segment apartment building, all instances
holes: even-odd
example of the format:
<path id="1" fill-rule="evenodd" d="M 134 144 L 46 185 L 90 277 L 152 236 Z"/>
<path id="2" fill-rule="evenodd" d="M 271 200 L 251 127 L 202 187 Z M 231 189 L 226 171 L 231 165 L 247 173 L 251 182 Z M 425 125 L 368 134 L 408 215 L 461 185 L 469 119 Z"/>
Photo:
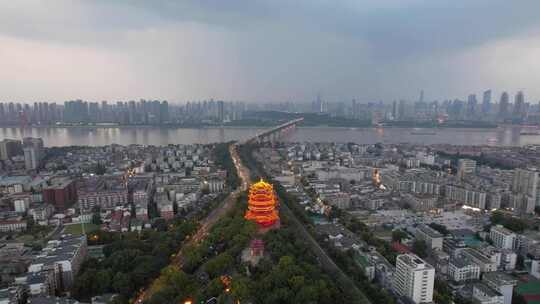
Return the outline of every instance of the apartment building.
<path id="1" fill-rule="evenodd" d="M 415 303 L 428 303 L 433 301 L 433 293 L 435 270 L 433 267 L 417 256 L 412 254 L 402 254 L 397 257 L 396 262 L 396 270 L 394 276 L 393 284 L 394 288 L 398 294 L 411 300 Z"/>

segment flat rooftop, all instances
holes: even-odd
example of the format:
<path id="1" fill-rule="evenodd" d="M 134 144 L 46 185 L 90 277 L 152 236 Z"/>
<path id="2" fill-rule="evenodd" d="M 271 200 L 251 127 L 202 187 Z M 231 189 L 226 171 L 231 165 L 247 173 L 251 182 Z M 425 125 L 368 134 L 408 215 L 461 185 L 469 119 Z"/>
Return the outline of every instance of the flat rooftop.
<path id="1" fill-rule="evenodd" d="M 432 238 L 442 238 L 443 236 L 443 235 L 434 229 L 427 225 L 423 224 L 421 224 L 416 228 L 425 234 Z"/>

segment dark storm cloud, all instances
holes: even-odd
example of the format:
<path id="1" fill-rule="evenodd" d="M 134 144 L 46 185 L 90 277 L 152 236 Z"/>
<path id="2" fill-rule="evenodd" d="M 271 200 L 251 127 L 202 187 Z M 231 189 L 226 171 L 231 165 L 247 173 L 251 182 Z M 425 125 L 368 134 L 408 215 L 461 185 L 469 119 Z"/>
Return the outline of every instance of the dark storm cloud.
<path id="1" fill-rule="evenodd" d="M 408 54 L 433 50 L 463 48 L 518 34 L 540 25 L 540 19 L 536 17 L 540 6 L 540 1 L 474 0 L 468 1 L 432 0 L 420 1 L 416 0 L 326 1 L 311 0 L 307 1 L 276 0 L 272 1 L 223 0 L 203 0 L 190 2 L 167 1 L 156 3 L 144 1 L 125 1 L 124 5 L 159 16 L 156 20 L 168 19 L 175 22 L 192 21 L 239 30 L 243 27 L 256 26 L 266 23 L 282 22 L 290 26 L 292 30 L 297 27 L 306 27 L 318 31 L 330 32 L 337 35 L 346 35 L 351 39 L 360 39 L 367 42 L 380 52 L 395 54 Z"/>
<path id="2" fill-rule="evenodd" d="M 266 0 L 132 1 L 21 1 L 0 2 L 0 17 L 3 21 L 0 34 L 3 39 L 4 67 L 0 73 L 0 89 L 4 89 L 6 97 L 27 98 L 61 98 L 81 94 L 88 98 L 123 98 L 146 94 L 177 100 L 211 97 L 234 98 L 252 100 L 309 100 L 319 91 L 325 92 L 329 98 L 344 99 L 355 97 L 374 99 L 415 95 L 420 87 L 439 95 L 465 94 L 471 90 L 481 90 L 489 86 L 501 86 L 509 89 L 527 87 L 537 78 L 535 53 L 540 45 L 538 34 L 540 22 L 536 15 L 540 7 L 540 1 L 466 0 L 459 1 L 437 0 L 327 0 Z M 97 82 L 92 79 L 101 74 L 113 74 L 116 81 Z M 28 65 L 41 72 L 56 71 L 46 77 L 27 71 Z M 80 82 L 71 75 L 74 70 L 87 73 Z M 72 84 L 70 88 L 55 88 L 64 82 Z M 91 90 L 85 86 L 89 80 L 96 86 Z M 18 58 L 21 51 L 29 54 L 23 59 Z"/>

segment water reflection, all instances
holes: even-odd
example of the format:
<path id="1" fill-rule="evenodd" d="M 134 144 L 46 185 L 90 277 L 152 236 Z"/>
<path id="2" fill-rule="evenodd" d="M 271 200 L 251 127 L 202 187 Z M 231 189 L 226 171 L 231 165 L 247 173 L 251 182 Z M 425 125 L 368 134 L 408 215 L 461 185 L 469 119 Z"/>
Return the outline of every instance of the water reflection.
<path id="1" fill-rule="evenodd" d="M 98 146 L 115 143 L 125 145 L 136 143 L 148 145 L 185 144 L 224 142 L 234 140 L 242 140 L 253 136 L 263 129 L 259 128 L 202 128 L 198 129 L 135 127 L 98 128 L 19 128 L 9 127 L 0 129 L 0 140 L 7 138 L 21 139 L 26 136 L 41 137 L 47 146 L 86 145 Z M 528 144 L 540 144 L 540 136 L 526 136 L 520 135 L 520 127 L 502 127 L 495 129 L 426 129 L 422 130 L 401 128 L 361 128 L 355 129 L 319 127 L 321 128 L 299 128 L 287 135 L 284 139 L 288 141 L 351 142 L 370 144 L 378 142 L 389 143 L 400 143 L 407 142 L 423 144 L 451 143 L 461 145 L 489 145 L 520 146 Z"/>
<path id="2" fill-rule="evenodd" d="M 17 139 L 21 139 L 29 136 L 42 138 L 46 146 L 90 145 L 95 146 L 110 144 L 114 143 L 124 145 L 132 144 L 157 145 L 177 144 L 210 143 L 247 139 L 255 134 L 262 129 L 252 128 L 206 128 L 196 129 L 174 128 L 127 127 L 109 128 L 29 128 L 23 129 L 8 127 L 10 128 L 0 128 L 0 141 L 6 138 Z"/>

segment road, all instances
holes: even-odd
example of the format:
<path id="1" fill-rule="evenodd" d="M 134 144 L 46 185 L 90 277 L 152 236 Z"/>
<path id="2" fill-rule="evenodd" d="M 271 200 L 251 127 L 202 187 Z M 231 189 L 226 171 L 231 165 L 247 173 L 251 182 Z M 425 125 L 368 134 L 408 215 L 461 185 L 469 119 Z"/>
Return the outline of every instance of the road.
<path id="1" fill-rule="evenodd" d="M 181 268 L 184 262 L 184 254 L 186 249 L 203 241 L 208 234 L 208 232 L 214 224 L 218 222 L 234 205 L 239 195 L 246 191 L 249 185 L 249 172 L 247 168 L 243 166 L 237 151 L 237 144 L 231 144 L 228 148 L 237 171 L 237 173 L 241 181 L 240 187 L 236 190 L 232 192 L 213 210 L 202 220 L 201 219 L 199 229 L 188 239 L 180 246 L 180 250 L 176 254 L 171 264 Z M 155 279 L 146 289 L 140 290 L 133 303 L 141 303 L 152 295 L 152 287 L 155 283 Z"/>
<path id="2" fill-rule="evenodd" d="M 64 229 L 64 228 L 60 221 L 58 221 L 57 224 L 53 230 L 45 237 L 45 241 L 48 241 L 52 239 L 58 239 L 63 231 Z"/>
<path id="3" fill-rule="evenodd" d="M 173 263 L 182 267 L 184 257 L 183 252 L 189 245 L 193 245 L 201 242 L 207 235 L 210 228 L 232 208 L 238 197 L 241 194 L 247 190 L 249 183 L 249 173 L 245 167 L 241 163 L 237 150 L 237 146 L 233 144 L 229 146 L 229 151 L 236 168 L 238 175 L 241 180 L 241 184 L 238 189 L 230 193 L 221 204 L 209 213 L 207 217 L 201 221 L 201 225 L 197 232 L 193 235 L 187 243 L 182 246 Z"/>

